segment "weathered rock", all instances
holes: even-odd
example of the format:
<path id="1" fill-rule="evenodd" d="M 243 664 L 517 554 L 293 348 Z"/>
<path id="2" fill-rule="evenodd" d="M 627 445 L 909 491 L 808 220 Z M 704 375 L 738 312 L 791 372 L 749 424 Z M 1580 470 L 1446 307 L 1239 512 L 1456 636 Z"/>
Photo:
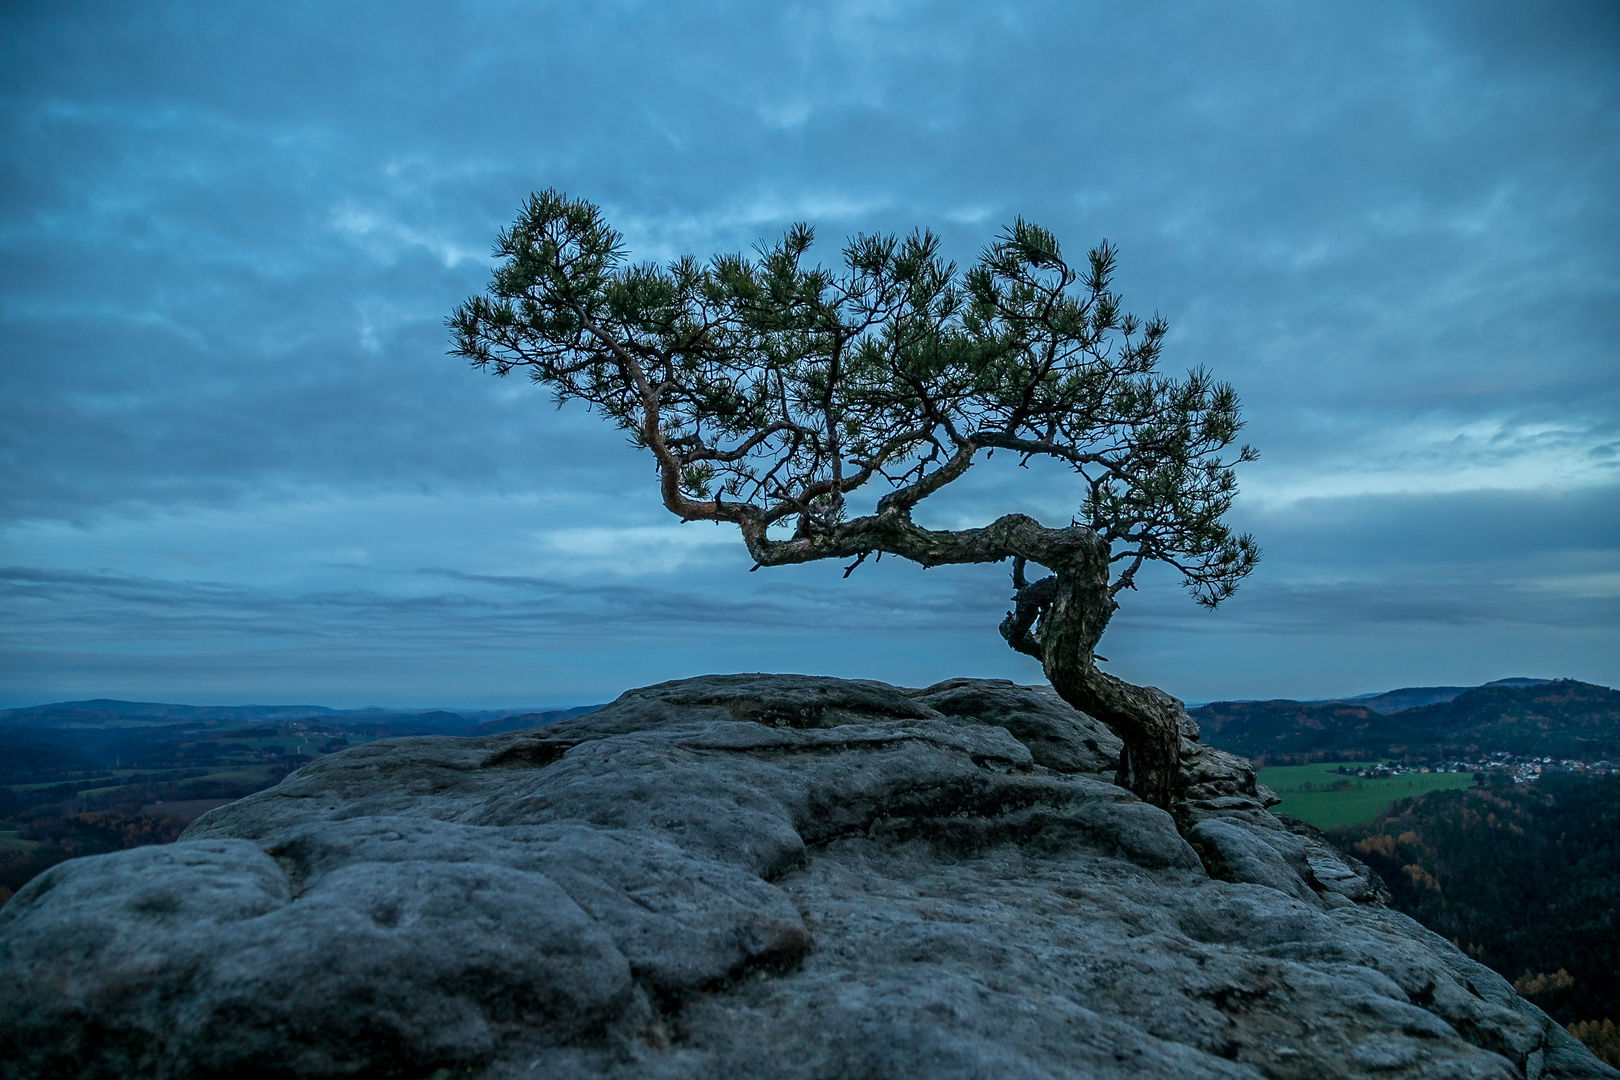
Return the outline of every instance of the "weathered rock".
<path id="1" fill-rule="evenodd" d="M 1111 775 L 1117 769 L 1122 743 L 1107 727 L 1070 707 L 1048 687 L 1021 687 L 1004 680 L 953 679 L 915 693 L 912 698 L 948 716 L 972 722 L 1001 726 L 1027 746 L 1035 763 L 1062 772 L 1088 772 Z"/>
<path id="2" fill-rule="evenodd" d="M 427 1076 L 442 1068 L 488 1078 L 520 1077 L 1616 1077 L 1492 972 L 1381 903 L 1373 879 L 1302 825 L 1271 816 L 1245 762 L 1192 748 L 1188 797 L 1168 815 L 1107 782 L 1118 742 L 1043 690 L 961 679 L 919 691 L 812 677 L 725 675 L 634 690 L 600 712 L 527 731 L 476 739 L 396 738 L 321 759 L 270 790 L 205 815 L 176 844 L 72 861 L 49 870 L 0 909 L 0 1073 L 9 1077 Z"/>
<path id="3" fill-rule="evenodd" d="M 1283 814 L 1275 814 L 1272 821 L 1304 841 L 1304 856 L 1309 872 L 1306 879 L 1324 900 L 1340 907 L 1334 897 L 1340 897 L 1353 903 L 1387 904 L 1392 899 L 1385 883 L 1365 864 L 1334 849 L 1321 830 L 1299 819 Z"/>
<path id="4" fill-rule="evenodd" d="M 1188 838 L 1198 852 L 1209 874 L 1219 880 L 1263 885 L 1315 906 L 1323 904 L 1307 884 L 1309 869 L 1305 862 L 1302 842 L 1286 833 L 1280 835 L 1294 841 L 1294 847 L 1273 844 L 1258 830 L 1247 829 L 1227 819 L 1209 818 L 1199 822 L 1188 832 Z"/>

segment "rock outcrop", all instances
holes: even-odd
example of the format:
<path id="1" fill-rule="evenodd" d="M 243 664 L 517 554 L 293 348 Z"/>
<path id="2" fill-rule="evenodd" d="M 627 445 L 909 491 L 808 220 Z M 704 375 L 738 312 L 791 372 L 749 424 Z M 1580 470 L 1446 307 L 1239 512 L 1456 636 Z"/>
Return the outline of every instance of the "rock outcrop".
<path id="1" fill-rule="evenodd" d="M 1045 690 L 961 679 L 913 692 L 876 683 L 789 676 L 715 676 L 634 690 L 598 713 L 486 739 L 393 738 L 320 759 L 272 789 L 204 815 L 174 844 L 72 861 L 49 870 L 0 909 L 0 1070 L 6 1077 L 202 1077 L 1045 1078 L 1618 1077 L 1489 970 L 1382 903 L 1381 883 L 1302 824 L 1272 816 L 1246 762 L 1200 746 L 1188 721 L 1186 797 L 1167 814 L 1111 784 L 1118 740 Z"/>

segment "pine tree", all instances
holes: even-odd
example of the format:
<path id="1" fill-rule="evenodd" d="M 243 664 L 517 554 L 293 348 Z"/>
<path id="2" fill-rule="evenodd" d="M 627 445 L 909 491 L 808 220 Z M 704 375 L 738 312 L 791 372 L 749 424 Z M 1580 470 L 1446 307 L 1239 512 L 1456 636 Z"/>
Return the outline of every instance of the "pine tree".
<path id="1" fill-rule="evenodd" d="M 1137 687 L 1097 670 L 1095 649 L 1124 591 L 1149 561 L 1173 566 L 1196 601 L 1212 608 L 1231 594 L 1260 556 L 1252 537 L 1234 534 L 1224 522 L 1236 492 L 1233 465 L 1256 457 L 1249 446 L 1232 447 L 1241 425 L 1237 395 L 1199 369 L 1178 380 L 1157 371 L 1167 324 L 1127 314 L 1110 286 L 1117 254 L 1105 241 L 1077 268 L 1066 262 L 1052 233 L 1019 219 L 964 273 L 941 257 L 935 235 L 857 236 L 833 270 L 807 263 L 813 230 L 796 224 L 774 247 L 660 266 L 629 263 L 621 239 L 592 204 L 549 191 L 531 196 L 516 223 L 497 242 L 498 265 L 487 292 L 462 304 L 448 320 L 456 354 L 501 377 L 521 367 L 563 401 L 579 399 L 623 428 L 656 460 L 663 504 L 680 519 L 733 522 L 759 568 L 834 558 L 851 560 L 845 576 L 870 555 L 887 553 L 927 566 L 1011 561 L 1014 608 L 999 627 L 1009 646 L 1040 661 L 1053 688 L 1069 703 L 1108 724 L 1125 741 L 1119 780 L 1146 800 L 1166 806 L 1178 791 L 1181 704 L 1157 689 Z M 1007 514 L 978 528 L 933 531 L 913 523 L 914 508 L 996 451 L 1059 461 L 1073 472 L 1077 511 L 1071 522 L 1050 527 L 1022 514 Z M 850 503 L 871 491 L 883 492 L 862 514 Z"/>

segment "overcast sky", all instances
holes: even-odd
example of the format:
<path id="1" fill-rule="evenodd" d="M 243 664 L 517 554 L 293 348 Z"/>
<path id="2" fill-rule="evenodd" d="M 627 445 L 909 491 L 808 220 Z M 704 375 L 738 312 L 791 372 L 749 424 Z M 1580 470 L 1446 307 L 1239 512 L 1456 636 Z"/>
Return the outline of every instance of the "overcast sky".
<path id="1" fill-rule="evenodd" d="M 1257 534 L 1267 557 L 1237 596 L 1213 613 L 1196 608 L 1166 575 L 1131 595 L 1101 648 L 1113 672 L 1187 698 L 1316 697 L 1524 675 L 1620 682 L 1620 4 L 1596 3 L 696 3 L 50 3 L 0 8 L 0 320 L 0 705 L 103 696 L 179 702 L 496 707 L 601 702 L 632 686 L 711 671 L 801 671 L 922 684 L 962 674 L 1039 681 L 1037 664 L 1008 650 L 995 631 L 1010 592 L 1004 567 L 812 566 L 754 572 L 734 530 L 673 521 L 658 503 L 649 463 L 597 418 L 517 379 L 497 381 L 446 355 L 445 314 L 488 279 L 491 243 L 530 190 L 554 186 L 599 203 L 639 259 L 741 250 L 805 219 L 831 261 L 847 234 L 930 226 L 963 264 L 1018 214 L 1049 226 L 1076 256 L 1103 236 L 1118 244 L 1127 305 L 1168 318 L 1167 368 L 1205 365 L 1238 388 L 1261 460 L 1242 471 L 1237 523 Z M 1057 473 L 1018 473 L 996 461 L 966 478 L 933 520 L 982 521 L 1014 509 L 1065 523 L 1077 497 Z"/>

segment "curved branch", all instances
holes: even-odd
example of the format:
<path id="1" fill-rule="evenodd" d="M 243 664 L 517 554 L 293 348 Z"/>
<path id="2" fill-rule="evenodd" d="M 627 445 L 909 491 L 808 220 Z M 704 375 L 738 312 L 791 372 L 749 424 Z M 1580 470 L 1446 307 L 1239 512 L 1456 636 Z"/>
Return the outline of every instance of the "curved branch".
<path id="1" fill-rule="evenodd" d="M 915 525 L 903 509 L 891 506 L 880 512 L 833 525 L 823 532 L 776 541 L 767 537 L 765 521 L 756 518 L 742 524 L 743 538 L 752 557 L 763 566 L 789 565 L 829 558 L 853 558 L 864 552 L 882 552 L 907 559 L 925 567 L 996 562 L 1018 557 L 1053 570 L 1098 558 L 1106 565 L 1107 545 L 1093 530 L 1079 524 L 1060 529 L 1046 528 L 1027 515 L 1008 514 L 983 527 L 963 530 L 928 530 Z"/>
<path id="2" fill-rule="evenodd" d="M 1052 605 L 1057 596 L 1057 578 L 1055 574 L 1018 588 L 1014 596 L 1015 610 L 1007 614 L 998 630 L 1014 650 L 1044 661 L 1045 654 L 1040 642 L 1031 631 L 1039 617 Z"/>

